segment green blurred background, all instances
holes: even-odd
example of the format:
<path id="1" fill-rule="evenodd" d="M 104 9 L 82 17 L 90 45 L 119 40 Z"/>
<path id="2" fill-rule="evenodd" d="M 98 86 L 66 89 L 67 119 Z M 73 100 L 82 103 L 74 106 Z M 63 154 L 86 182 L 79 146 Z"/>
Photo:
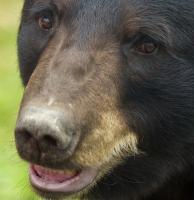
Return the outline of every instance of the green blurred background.
<path id="1" fill-rule="evenodd" d="M 31 191 L 29 186 L 27 173 L 28 175 L 27 165 L 19 159 L 15 150 L 13 132 L 18 109 L 22 94 L 23 89 L 19 77 L 16 48 L 16 42 L 17 32 L 23 0 L 0 0 L 0 200 L 32 200 L 37 199 Z"/>

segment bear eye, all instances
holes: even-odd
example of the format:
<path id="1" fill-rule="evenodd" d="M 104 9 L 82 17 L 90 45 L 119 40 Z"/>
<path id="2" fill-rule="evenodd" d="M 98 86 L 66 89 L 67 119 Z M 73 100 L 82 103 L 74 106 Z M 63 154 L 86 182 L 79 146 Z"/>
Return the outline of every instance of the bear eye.
<path id="1" fill-rule="evenodd" d="M 134 50 L 138 53 L 146 55 L 151 55 L 157 52 L 160 46 L 157 42 L 150 38 L 148 38 L 146 37 L 135 45 Z"/>
<path id="2" fill-rule="evenodd" d="M 39 15 L 37 19 L 38 23 L 38 25 L 41 29 L 49 31 L 47 30 L 49 30 L 53 28 L 54 23 L 52 14 L 49 12 L 45 12 L 47 13 L 43 13 Z"/>
<path id="3" fill-rule="evenodd" d="M 135 50 L 140 53 L 145 54 L 151 54 L 155 53 L 158 49 L 158 45 L 154 43 L 143 43 L 141 44 L 136 46 Z"/>
<path id="4" fill-rule="evenodd" d="M 140 34 L 133 37 L 131 37 L 125 36 L 122 42 L 123 46 L 123 49 L 124 55 L 128 57 L 129 52 L 132 52 L 136 54 L 145 55 L 152 55 L 158 52 L 161 46 L 162 47 L 161 43 L 157 41 L 151 37 L 147 35 L 143 34 Z"/>

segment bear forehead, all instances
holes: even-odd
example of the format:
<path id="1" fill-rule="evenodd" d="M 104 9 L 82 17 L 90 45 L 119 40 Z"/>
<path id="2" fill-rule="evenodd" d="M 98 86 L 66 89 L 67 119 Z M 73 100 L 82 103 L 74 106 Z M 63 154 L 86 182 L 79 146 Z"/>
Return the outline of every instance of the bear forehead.
<path id="1" fill-rule="evenodd" d="M 190 28 L 187 26 L 188 22 L 188 17 L 191 18 L 193 14 L 192 13 L 192 7 L 194 7 L 193 3 L 174 0 L 160 1 L 146 0 L 148 1 L 136 0 L 89 0 L 33 0 L 33 3 L 27 6 L 32 6 L 34 11 L 42 9 L 47 8 L 52 5 L 56 7 L 61 18 L 65 19 L 60 22 L 65 24 L 73 23 L 74 27 L 80 32 L 84 33 L 99 32 L 104 30 L 106 34 L 107 29 L 110 32 L 115 33 L 115 31 L 123 33 L 125 31 L 128 35 L 137 33 L 135 32 L 141 31 L 153 37 L 157 40 L 164 42 L 168 46 L 176 45 L 176 42 L 173 43 L 174 40 L 178 40 L 178 35 L 182 35 L 183 32 L 188 32 L 191 30 L 185 31 L 185 30 Z M 182 14 L 180 17 L 180 9 Z M 169 18 L 169 11 L 171 15 Z M 192 23 L 190 27 L 192 27 Z"/>

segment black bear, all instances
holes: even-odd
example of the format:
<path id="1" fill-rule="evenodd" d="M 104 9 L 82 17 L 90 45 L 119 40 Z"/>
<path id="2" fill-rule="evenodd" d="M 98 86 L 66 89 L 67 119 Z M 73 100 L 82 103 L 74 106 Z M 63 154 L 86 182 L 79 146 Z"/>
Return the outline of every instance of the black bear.
<path id="1" fill-rule="evenodd" d="M 166 0 L 25 0 L 18 37 L 18 52 L 21 76 L 25 89 L 16 127 L 15 134 L 17 150 L 22 158 L 30 163 L 30 182 L 35 191 L 44 197 L 51 199 L 62 198 L 100 200 L 190 200 L 194 199 L 194 53 L 194 1 Z"/>

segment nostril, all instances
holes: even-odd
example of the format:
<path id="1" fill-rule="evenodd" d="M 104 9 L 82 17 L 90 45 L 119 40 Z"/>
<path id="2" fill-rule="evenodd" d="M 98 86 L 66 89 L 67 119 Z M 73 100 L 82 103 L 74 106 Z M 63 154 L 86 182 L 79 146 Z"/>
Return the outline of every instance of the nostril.
<path id="1" fill-rule="evenodd" d="M 26 128 L 21 127 L 23 128 L 18 127 L 20 128 L 16 128 L 15 134 L 16 144 L 17 149 L 19 154 L 22 158 L 31 162 L 37 162 L 37 161 L 39 158 L 40 152 L 37 141 L 35 137 L 33 137 L 33 132 L 31 132 L 25 127 Z"/>
<path id="2" fill-rule="evenodd" d="M 19 141 L 20 139 L 20 142 L 24 144 L 28 143 L 31 139 L 32 138 L 33 138 L 32 134 L 27 130 L 23 129 L 25 130 L 20 130 L 16 131 L 16 135 L 18 139 Z"/>
<path id="3" fill-rule="evenodd" d="M 29 131 L 25 130 L 24 132 L 23 130 L 23 138 L 24 142 L 28 142 L 32 137 L 31 133 Z"/>
<path id="4" fill-rule="evenodd" d="M 56 139 L 49 135 L 46 135 L 42 137 L 41 140 L 43 144 L 44 142 L 44 144 L 49 146 L 52 147 L 57 147 L 57 143 Z"/>

